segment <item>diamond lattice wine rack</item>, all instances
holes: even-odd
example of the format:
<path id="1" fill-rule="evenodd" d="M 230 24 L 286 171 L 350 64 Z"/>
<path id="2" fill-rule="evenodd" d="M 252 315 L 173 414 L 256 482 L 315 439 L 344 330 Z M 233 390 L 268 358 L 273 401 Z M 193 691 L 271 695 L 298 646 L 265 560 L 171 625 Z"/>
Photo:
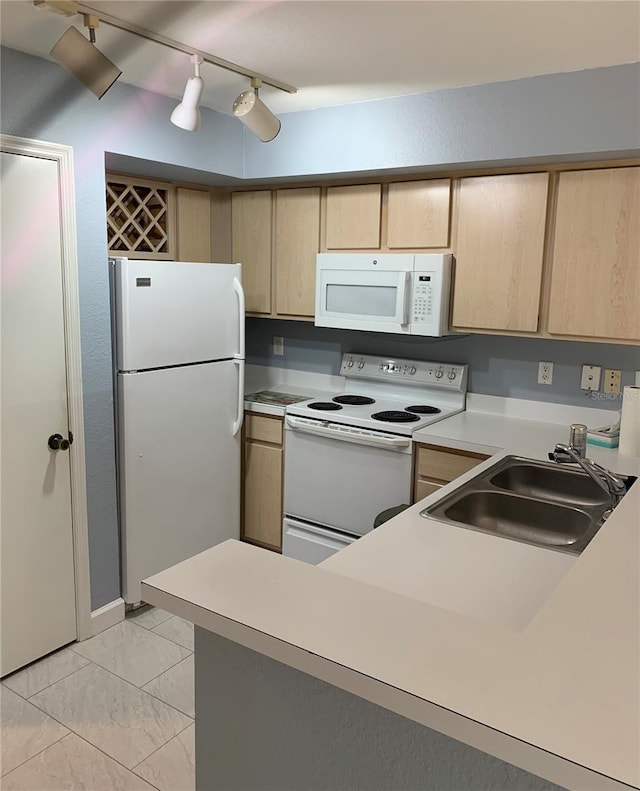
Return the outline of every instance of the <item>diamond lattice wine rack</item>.
<path id="1" fill-rule="evenodd" d="M 153 259 L 173 260 L 173 189 L 172 185 L 138 179 L 134 181 L 127 178 L 108 175 L 106 194 L 108 245 L 110 254 Z"/>

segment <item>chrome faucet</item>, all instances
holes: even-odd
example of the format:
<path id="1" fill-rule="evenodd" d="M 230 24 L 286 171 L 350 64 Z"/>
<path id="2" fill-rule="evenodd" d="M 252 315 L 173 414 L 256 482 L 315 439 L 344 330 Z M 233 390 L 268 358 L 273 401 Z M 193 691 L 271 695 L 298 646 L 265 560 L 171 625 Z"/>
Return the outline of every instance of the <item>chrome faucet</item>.
<path id="1" fill-rule="evenodd" d="M 570 445 L 556 444 L 554 451 L 549 453 L 549 459 L 558 463 L 577 463 L 610 498 L 610 509 L 615 508 L 627 491 L 627 478 L 619 475 L 603 467 L 590 459 L 581 456 L 579 450 Z"/>

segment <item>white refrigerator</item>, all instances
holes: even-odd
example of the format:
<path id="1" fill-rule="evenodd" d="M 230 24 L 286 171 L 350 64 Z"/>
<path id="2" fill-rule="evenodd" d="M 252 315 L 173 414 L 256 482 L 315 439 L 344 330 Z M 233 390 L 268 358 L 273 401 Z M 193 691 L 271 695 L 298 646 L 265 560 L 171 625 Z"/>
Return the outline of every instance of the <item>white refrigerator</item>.
<path id="1" fill-rule="evenodd" d="M 116 352 L 117 450 L 123 598 L 127 604 L 141 602 L 141 580 L 229 538 L 239 538 L 240 500 L 240 439 L 244 398 L 244 303 L 240 265 L 131 260 L 118 258 L 111 260 L 113 271 L 115 348 Z"/>

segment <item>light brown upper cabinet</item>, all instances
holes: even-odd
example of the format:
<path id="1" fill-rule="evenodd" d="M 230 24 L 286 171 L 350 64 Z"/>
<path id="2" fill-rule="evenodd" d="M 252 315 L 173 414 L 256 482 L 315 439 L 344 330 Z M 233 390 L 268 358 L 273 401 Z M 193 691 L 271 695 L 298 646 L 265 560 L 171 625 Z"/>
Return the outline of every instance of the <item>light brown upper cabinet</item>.
<path id="1" fill-rule="evenodd" d="M 388 212 L 387 245 L 389 249 L 408 248 L 447 248 L 449 243 L 449 221 L 451 190 L 451 179 L 437 179 L 422 181 L 391 183 L 388 188 Z"/>
<path id="2" fill-rule="evenodd" d="M 210 193 L 204 190 L 178 188 L 176 192 L 177 212 L 177 261 L 206 262 L 212 262 L 211 206 Z"/>
<path id="3" fill-rule="evenodd" d="M 271 313 L 271 271 L 272 207 L 271 192 L 267 190 L 260 191 L 238 192 L 232 194 L 232 262 L 241 263 L 243 268 L 242 276 L 246 302 L 246 311 L 250 313 Z"/>
<path id="4" fill-rule="evenodd" d="M 533 173 L 465 178 L 460 180 L 458 207 L 455 279 L 452 324 L 459 328 L 536 332 L 538 325 L 548 185 L 548 173 Z"/>
<path id="5" fill-rule="evenodd" d="M 328 250 L 366 249 L 379 249 L 381 240 L 381 192 L 382 188 L 380 184 L 331 187 L 327 188 L 326 211 L 326 234 L 325 245 Z"/>
<path id="6" fill-rule="evenodd" d="M 316 256 L 319 251 L 320 219 L 320 187 L 278 190 L 275 194 L 276 230 L 275 259 L 276 294 L 276 312 L 281 315 L 306 316 L 314 316 L 315 308 L 315 282 Z"/>
<path id="7" fill-rule="evenodd" d="M 622 340 L 640 340 L 640 167 L 566 172 L 559 175 L 556 223 L 553 250 L 550 307 L 548 329 L 550 333 Z"/>

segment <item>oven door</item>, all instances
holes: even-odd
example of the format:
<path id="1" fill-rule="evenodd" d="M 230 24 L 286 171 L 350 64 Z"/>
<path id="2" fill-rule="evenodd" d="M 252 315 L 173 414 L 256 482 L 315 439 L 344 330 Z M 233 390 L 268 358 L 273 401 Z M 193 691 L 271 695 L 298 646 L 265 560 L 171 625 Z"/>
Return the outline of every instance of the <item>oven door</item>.
<path id="1" fill-rule="evenodd" d="M 407 270 L 396 271 L 383 269 L 370 271 L 362 269 L 348 270 L 319 266 L 317 271 L 315 324 L 319 326 L 409 334 L 410 326 L 412 272 Z"/>
<path id="2" fill-rule="evenodd" d="M 285 421 L 285 464 L 284 511 L 287 517 L 294 517 L 313 524 L 336 529 L 344 533 L 360 536 L 372 530 L 375 517 L 382 511 L 393 506 L 410 503 L 412 462 L 411 449 L 411 438 L 362 429 L 354 429 L 338 424 L 287 415 Z"/>

